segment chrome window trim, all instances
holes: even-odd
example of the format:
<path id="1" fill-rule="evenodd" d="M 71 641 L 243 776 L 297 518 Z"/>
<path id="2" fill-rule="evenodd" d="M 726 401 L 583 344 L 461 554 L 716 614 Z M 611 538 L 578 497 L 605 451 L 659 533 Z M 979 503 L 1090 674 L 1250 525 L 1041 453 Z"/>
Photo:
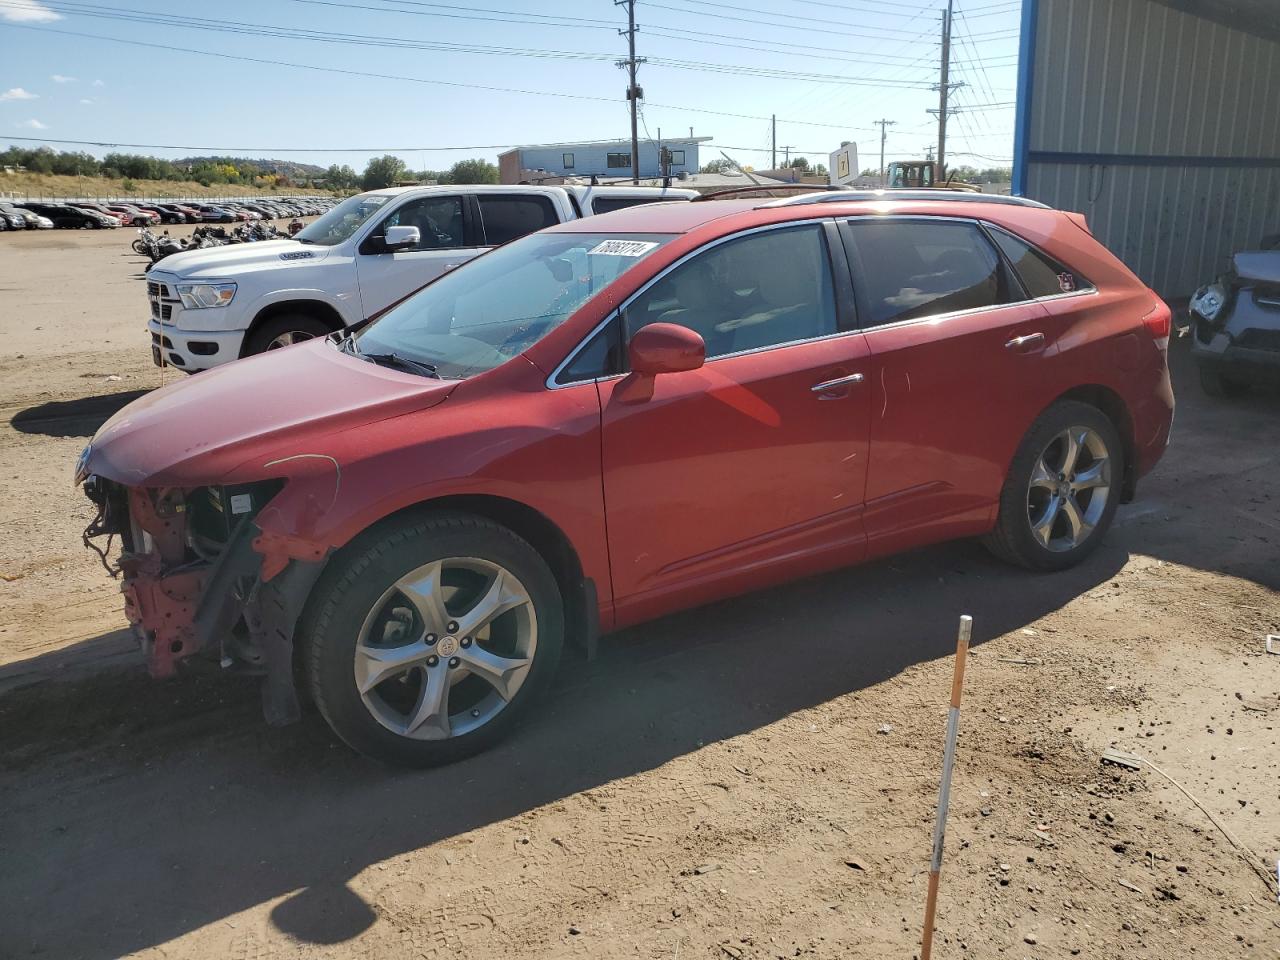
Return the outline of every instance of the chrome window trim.
<path id="1" fill-rule="evenodd" d="M 763 232 L 824 223 L 832 220 L 832 216 L 821 216 L 758 226 L 722 236 L 687 253 L 674 261 L 636 290 L 585 336 L 577 344 L 555 368 L 547 378 L 546 385 L 549 389 L 557 389 L 621 377 L 625 374 L 590 378 L 559 384 L 555 380 L 596 335 L 621 314 L 652 286 L 689 260 L 726 242 Z M 858 329 L 838 331 L 822 336 L 769 345 L 718 356 L 705 361 L 709 363 L 730 357 L 735 357 L 770 349 L 774 349 L 806 342 L 812 342 L 863 331 Z M 830 259 L 834 254 L 824 235 L 823 242 Z M 835 270 L 837 265 L 832 264 L 830 269 Z"/>

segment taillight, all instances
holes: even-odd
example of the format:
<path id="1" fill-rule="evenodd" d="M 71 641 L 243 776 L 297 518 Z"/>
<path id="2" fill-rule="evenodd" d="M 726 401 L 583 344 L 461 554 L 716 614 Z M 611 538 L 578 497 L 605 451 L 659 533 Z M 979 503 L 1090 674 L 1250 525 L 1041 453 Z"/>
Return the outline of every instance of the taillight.
<path id="1" fill-rule="evenodd" d="M 1143 317 L 1143 323 L 1148 332 L 1162 350 L 1167 347 L 1172 325 L 1172 312 L 1170 308 L 1164 301 L 1157 299 L 1154 308 Z"/>

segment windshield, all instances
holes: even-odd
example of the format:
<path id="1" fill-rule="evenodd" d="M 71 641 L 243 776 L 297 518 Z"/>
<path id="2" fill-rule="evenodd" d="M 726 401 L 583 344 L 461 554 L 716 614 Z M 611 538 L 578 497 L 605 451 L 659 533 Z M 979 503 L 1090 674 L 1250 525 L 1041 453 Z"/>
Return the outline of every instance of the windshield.
<path id="1" fill-rule="evenodd" d="M 535 233 L 507 244 L 448 273 L 368 326 L 356 339 L 357 351 L 366 355 L 393 354 L 435 367 L 442 378 L 464 378 L 493 368 L 528 349 L 629 268 L 673 238 L 669 234 Z"/>
<path id="2" fill-rule="evenodd" d="M 360 194 L 348 198 L 299 232 L 294 238 L 301 242 L 329 246 L 343 242 L 349 237 L 391 200 L 392 196 L 373 194 Z"/>

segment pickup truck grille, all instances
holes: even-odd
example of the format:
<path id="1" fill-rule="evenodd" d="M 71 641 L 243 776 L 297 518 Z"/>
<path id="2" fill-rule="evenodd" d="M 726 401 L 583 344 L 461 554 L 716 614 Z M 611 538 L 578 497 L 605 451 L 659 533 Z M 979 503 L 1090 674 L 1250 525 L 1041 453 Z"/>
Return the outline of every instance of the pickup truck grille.
<path id="1" fill-rule="evenodd" d="M 170 321 L 172 316 L 172 310 L 173 308 L 171 303 L 161 303 L 155 300 L 151 300 L 151 311 L 152 317 L 164 321 Z"/>
<path id="2" fill-rule="evenodd" d="M 169 289 L 165 284 L 153 281 L 147 281 L 147 293 L 149 297 L 154 297 L 168 300 L 171 296 Z"/>

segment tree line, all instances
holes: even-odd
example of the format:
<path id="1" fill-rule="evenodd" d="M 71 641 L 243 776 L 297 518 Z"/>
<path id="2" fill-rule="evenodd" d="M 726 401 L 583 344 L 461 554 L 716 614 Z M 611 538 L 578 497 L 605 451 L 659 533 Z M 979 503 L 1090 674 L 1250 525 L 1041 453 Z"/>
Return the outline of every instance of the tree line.
<path id="1" fill-rule="evenodd" d="M 310 186 L 321 168 L 313 167 L 314 174 L 309 174 L 306 166 L 228 157 L 212 157 L 171 160 L 142 155 L 112 152 L 99 159 L 85 152 L 55 151 L 48 147 L 26 148 L 14 146 L 0 153 L 0 165 L 24 168 L 31 173 L 167 181 L 195 181 L 207 186 L 214 184 L 232 184 L 264 187 Z"/>
<path id="2" fill-rule="evenodd" d="M 459 161 L 446 170 L 428 170 L 414 171 L 400 158 L 390 155 L 370 159 L 363 173 L 359 175 L 350 165 L 332 165 L 325 171 L 324 180 L 333 189 L 350 191 L 359 188 L 367 190 L 378 189 L 409 181 L 434 181 L 440 184 L 495 184 L 499 182 L 499 171 L 497 166 L 483 159 L 471 159 Z"/>
<path id="3" fill-rule="evenodd" d="M 156 181 L 196 181 L 203 185 L 222 184 L 264 187 L 325 187 L 338 191 L 381 188 L 405 181 L 435 181 L 442 184 L 498 183 L 498 167 L 483 159 L 462 160 L 446 170 L 412 171 L 402 159 L 389 155 L 370 159 L 362 175 L 348 165 L 332 165 L 326 170 L 313 165 L 230 157 L 204 157 L 170 160 L 144 155 L 112 152 L 99 159 L 86 152 L 56 151 L 48 147 L 26 148 L 14 146 L 0 152 L 0 166 L 21 167 L 32 173 Z"/>

